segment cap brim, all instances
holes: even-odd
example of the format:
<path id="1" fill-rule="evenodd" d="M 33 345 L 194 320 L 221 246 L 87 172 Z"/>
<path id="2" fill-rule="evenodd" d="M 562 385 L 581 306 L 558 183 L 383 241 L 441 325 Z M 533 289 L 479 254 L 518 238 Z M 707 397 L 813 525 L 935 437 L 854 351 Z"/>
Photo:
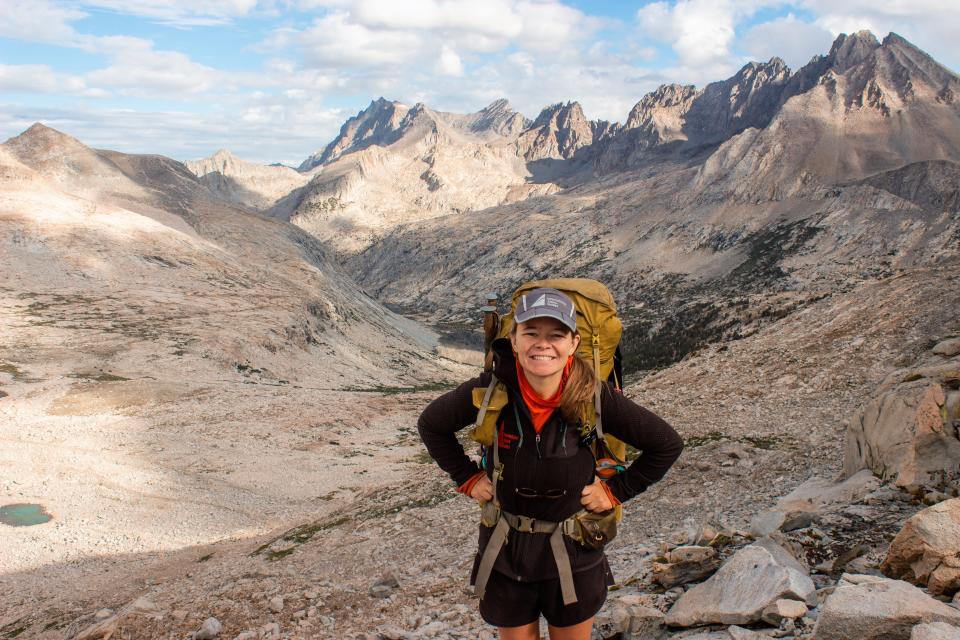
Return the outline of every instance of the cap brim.
<path id="1" fill-rule="evenodd" d="M 515 313 L 514 320 L 517 324 L 526 322 L 534 318 L 541 317 L 547 317 L 555 319 L 572 331 L 576 332 L 577 328 L 575 324 L 571 326 L 569 319 L 564 317 L 560 311 L 554 309 L 542 307 L 530 308 L 524 311 Z"/>

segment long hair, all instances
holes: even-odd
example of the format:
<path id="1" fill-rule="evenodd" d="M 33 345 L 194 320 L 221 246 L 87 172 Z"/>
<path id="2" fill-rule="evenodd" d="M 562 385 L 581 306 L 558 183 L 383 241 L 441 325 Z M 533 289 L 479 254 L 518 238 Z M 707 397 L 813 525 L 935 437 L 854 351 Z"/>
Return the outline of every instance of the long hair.
<path id="1" fill-rule="evenodd" d="M 560 410 L 563 417 L 569 423 L 576 424 L 585 420 L 589 409 L 593 406 L 595 391 L 598 381 L 592 366 L 584 359 L 575 352 L 569 374 L 561 396 Z"/>

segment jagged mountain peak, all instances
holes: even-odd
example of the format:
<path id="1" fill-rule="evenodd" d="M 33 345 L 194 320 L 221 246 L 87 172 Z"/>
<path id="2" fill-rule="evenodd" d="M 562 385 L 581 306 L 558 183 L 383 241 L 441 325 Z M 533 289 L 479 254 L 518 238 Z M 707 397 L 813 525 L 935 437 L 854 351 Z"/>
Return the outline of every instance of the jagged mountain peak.
<path id="1" fill-rule="evenodd" d="M 481 110 L 480 113 L 490 113 L 513 112 L 513 109 L 508 99 L 504 98 L 500 98 L 495 100 Z"/>
<path id="2" fill-rule="evenodd" d="M 832 68 L 838 73 L 843 73 L 850 68 L 866 61 L 881 45 L 873 33 L 867 30 L 863 30 L 851 35 L 840 34 L 834 41 L 827 57 L 831 62 Z"/>
<path id="3" fill-rule="evenodd" d="M 556 103 L 543 109 L 531 126 L 518 139 L 518 151 L 528 161 L 550 158 L 571 159 L 577 150 L 593 143 L 596 130 L 599 124 L 587 120 L 579 103 L 575 102 Z"/>
<path id="4" fill-rule="evenodd" d="M 532 127 L 538 127 L 546 125 L 553 121 L 558 121 L 563 119 L 567 119 L 571 121 L 586 121 L 581 105 L 575 101 L 569 101 L 565 103 L 561 102 L 555 103 L 544 108 L 533 122 Z"/>
<path id="5" fill-rule="evenodd" d="M 521 114 L 513 109 L 508 100 L 503 97 L 494 101 L 479 111 L 464 118 L 464 123 L 469 130 L 475 134 L 495 136 L 513 137 L 518 135 L 530 125 L 530 121 Z"/>
<path id="6" fill-rule="evenodd" d="M 297 170 L 307 171 L 332 161 L 347 152 L 361 149 L 374 144 L 387 144 L 396 138 L 396 133 L 402 120 L 410 109 L 407 105 L 381 97 L 371 101 L 367 108 L 362 110 L 345 122 L 336 138 L 321 151 L 312 155 L 303 162 Z"/>

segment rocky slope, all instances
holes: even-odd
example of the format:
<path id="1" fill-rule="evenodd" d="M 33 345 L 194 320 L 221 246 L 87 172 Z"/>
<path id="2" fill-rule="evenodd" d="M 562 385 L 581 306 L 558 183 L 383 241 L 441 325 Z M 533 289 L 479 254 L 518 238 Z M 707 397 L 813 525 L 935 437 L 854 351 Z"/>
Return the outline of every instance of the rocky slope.
<path id="1" fill-rule="evenodd" d="M 923 507 L 917 499 L 871 480 L 835 490 L 833 481 L 842 466 L 845 424 L 875 387 L 896 369 L 924 363 L 931 345 L 960 333 L 960 266 L 953 264 L 932 272 L 919 270 L 817 301 L 801 312 L 746 338 L 707 349 L 627 387 L 627 394 L 664 416 L 682 432 L 688 444 L 680 460 L 664 481 L 626 505 L 625 523 L 609 551 L 618 586 L 601 613 L 596 638 L 609 638 L 624 619 L 621 609 L 643 603 L 662 616 L 683 595 L 684 587 L 665 588 L 656 582 L 655 559 L 680 544 L 705 544 L 724 531 L 728 541 L 715 543 L 725 561 L 750 541 L 751 520 L 789 494 L 817 495 L 816 519 L 787 532 L 787 547 L 798 553 L 826 600 L 843 570 L 874 573 L 904 520 Z M 466 586 L 476 534 L 476 507 L 456 493 L 429 459 L 407 459 L 387 466 L 403 469 L 393 487 L 367 490 L 264 536 L 182 549 L 162 560 L 152 556 L 95 558 L 79 593 L 51 580 L 52 571 L 13 574 L 0 586 L 9 589 L 10 612 L 3 630 L 23 629 L 27 637 L 59 638 L 86 630 L 102 621 L 117 635 L 135 638 L 190 634 L 213 616 L 223 625 L 219 638 L 493 638 L 492 632 L 478 617 L 475 600 Z M 746 624 L 762 637 L 810 638 L 817 610 L 780 625 L 759 621 Z M 393 444 L 357 442 L 358 464 L 372 474 L 385 466 L 383 461 L 411 444 L 402 438 Z M 433 394 L 414 394 L 377 398 L 378 411 L 389 405 L 412 418 Z M 658 632 L 663 639 L 712 632 L 717 639 L 753 637 L 725 635 L 727 624 Z M 744 585 L 754 598 L 770 595 Z M 818 600 L 819 615 L 830 610 Z"/>

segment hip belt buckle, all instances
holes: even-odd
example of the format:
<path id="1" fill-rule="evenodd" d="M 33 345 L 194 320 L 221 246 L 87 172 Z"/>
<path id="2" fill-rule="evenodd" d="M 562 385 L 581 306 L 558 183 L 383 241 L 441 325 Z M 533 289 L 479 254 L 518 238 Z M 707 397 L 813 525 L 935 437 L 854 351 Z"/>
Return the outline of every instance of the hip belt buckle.
<path id="1" fill-rule="evenodd" d="M 533 533 L 535 530 L 536 519 L 520 515 L 522 516 L 518 516 L 518 521 L 516 529 L 517 531 L 525 533 Z"/>

